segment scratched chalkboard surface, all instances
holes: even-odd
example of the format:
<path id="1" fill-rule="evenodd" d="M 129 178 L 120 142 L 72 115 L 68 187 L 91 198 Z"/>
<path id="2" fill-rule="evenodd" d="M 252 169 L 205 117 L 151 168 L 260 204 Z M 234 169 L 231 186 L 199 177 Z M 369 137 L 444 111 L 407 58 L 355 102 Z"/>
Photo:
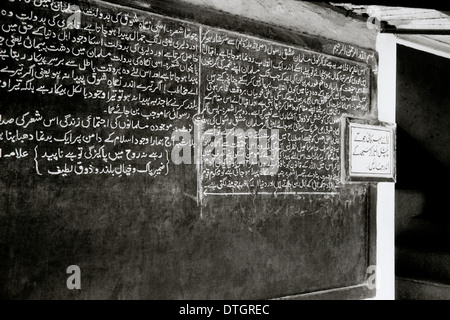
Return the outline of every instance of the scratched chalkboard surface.
<path id="1" fill-rule="evenodd" d="M 98 1 L 82 2 L 9 0 L 3 3 L 0 12 L 0 164 L 0 296 L 8 298 L 79 298 L 83 299 L 104 298 L 170 299 L 175 298 L 269 298 L 363 284 L 371 255 L 368 232 L 371 227 L 369 186 L 363 183 L 347 185 L 341 183 L 341 134 L 340 121 L 342 116 L 369 117 L 374 114 L 373 93 L 373 53 L 336 43 L 324 53 L 176 18 Z M 66 267 L 77 264 L 82 270 L 82 291 L 72 291 L 66 288 Z"/>

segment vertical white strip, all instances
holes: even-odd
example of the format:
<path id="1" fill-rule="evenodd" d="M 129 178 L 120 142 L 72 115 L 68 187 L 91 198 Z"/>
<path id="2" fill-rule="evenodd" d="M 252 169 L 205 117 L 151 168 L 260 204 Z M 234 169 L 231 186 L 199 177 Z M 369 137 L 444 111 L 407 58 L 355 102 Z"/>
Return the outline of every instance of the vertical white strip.
<path id="1" fill-rule="evenodd" d="M 391 34 L 379 34 L 377 38 L 377 50 L 379 54 L 378 87 L 378 104 L 379 120 L 381 121 L 395 123 L 396 94 L 396 76 L 397 54 L 396 48 L 397 44 L 396 36 Z"/>
<path id="2" fill-rule="evenodd" d="M 377 293 L 375 299 L 390 300 L 395 299 L 395 191 L 395 183 L 379 183 L 377 197 L 377 258 L 376 279 Z M 396 62 L 397 60 L 396 39 L 395 35 L 389 34 L 379 34 L 377 38 L 377 50 L 379 54 L 378 87 L 378 106 L 379 120 L 384 122 L 395 123 L 396 97 Z"/>

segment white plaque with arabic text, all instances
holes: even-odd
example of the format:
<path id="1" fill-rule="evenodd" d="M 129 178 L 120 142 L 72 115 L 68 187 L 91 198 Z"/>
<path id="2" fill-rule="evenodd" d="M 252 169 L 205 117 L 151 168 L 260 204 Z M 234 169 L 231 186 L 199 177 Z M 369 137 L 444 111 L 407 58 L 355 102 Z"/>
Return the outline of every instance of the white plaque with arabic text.
<path id="1" fill-rule="evenodd" d="M 393 178 L 394 174 L 394 136 L 392 128 L 388 127 L 360 124 L 361 123 L 349 123 L 349 175 L 355 177 Z"/>

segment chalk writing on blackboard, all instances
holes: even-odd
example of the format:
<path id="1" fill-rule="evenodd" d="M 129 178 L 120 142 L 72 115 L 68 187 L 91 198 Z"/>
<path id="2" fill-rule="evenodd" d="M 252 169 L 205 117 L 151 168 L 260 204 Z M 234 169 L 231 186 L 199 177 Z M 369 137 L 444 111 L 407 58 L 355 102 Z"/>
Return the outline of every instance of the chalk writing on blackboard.
<path id="1" fill-rule="evenodd" d="M 341 159 L 340 118 L 345 114 L 370 112 L 370 68 L 367 64 L 318 53 L 253 37 L 135 10 L 122 10 L 94 0 L 81 8 L 62 1 L 22 1 L 8 0 L 1 11 L 0 44 L 0 91 L 19 107 L 4 108 L 0 120 L 0 140 L 2 144 L 2 161 L 27 161 L 36 174 L 67 177 L 75 175 L 105 175 L 119 177 L 143 174 L 161 178 L 170 174 L 174 165 L 187 165 L 188 153 L 192 164 L 199 164 L 199 187 L 205 195 L 258 193 L 334 193 L 340 188 Z M 366 62 L 369 58 L 364 51 L 337 44 L 332 53 Z M 26 103 L 19 102 L 22 97 L 29 97 Z M 202 122 L 200 130 L 196 124 L 196 119 Z"/>
<path id="2" fill-rule="evenodd" d="M 38 175 L 66 176 L 79 175 L 105 175 L 119 177 L 141 174 L 156 176 L 169 175 L 170 151 L 173 144 L 171 138 L 172 131 L 185 128 L 192 129 L 192 116 L 198 112 L 199 52 L 198 26 L 159 16 L 131 10 L 124 11 L 96 1 L 82 8 L 60 1 L 18 1 L 10 0 L 1 9 L 0 46 L 0 91 L 18 107 L 3 106 L 0 124 L 0 138 L 5 152 L 2 159 L 29 159 Z M 22 97 L 30 97 L 31 102 L 20 103 Z"/>
<path id="3" fill-rule="evenodd" d="M 222 136 L 234 128 L 263 130 L 275 130 L 279 131 L 278 152 L 279 165 L 276 174 L 270 175 L 259 174 L 260 163 L 235 164 L 234 166 L 206 165 L 202 167 L 202 176 L 203 186 L 207 194 L 214 194 L 266 192 L 291 193 L 300 192 L 334 192 L 338 190 L 340 182 L 340 117 L 345 113 L 369 111 L 370 95 L 370 68 L 366 65 L 283 45 L 227 31 L 203 28 L 201 39 L 201 73 L 202 115 L 205 122 L 205 130 L 212 129 Z M 264 154 L 275 154 L 266 149 Z M 251 159 L 251 151 L 245 156 Z M 225 139 L 219 139 L 220 143 L 225 143 Z"/>

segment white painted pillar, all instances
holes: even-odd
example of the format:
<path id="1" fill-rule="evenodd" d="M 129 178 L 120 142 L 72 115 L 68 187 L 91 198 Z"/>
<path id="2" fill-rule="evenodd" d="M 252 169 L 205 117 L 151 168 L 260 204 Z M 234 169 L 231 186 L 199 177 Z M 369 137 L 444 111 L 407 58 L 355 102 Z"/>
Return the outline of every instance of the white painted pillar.
<path id="1" fill-rule="evenodd" d="M 380 300 L 391 300 L 395 299 L 395 197 L 395 183 L 378 183 L 377 204 L 377 258 L 376 279 L 377 293 L 375 299 Z M 397 60 L 396 39 L 395 35 L 389 34 L 378 34 L 376 47 L 379 54 L 378 87 L 378 106 L 379 120 L 384 122 L 395 123 L 396 97 L 396 62 Z"/>

